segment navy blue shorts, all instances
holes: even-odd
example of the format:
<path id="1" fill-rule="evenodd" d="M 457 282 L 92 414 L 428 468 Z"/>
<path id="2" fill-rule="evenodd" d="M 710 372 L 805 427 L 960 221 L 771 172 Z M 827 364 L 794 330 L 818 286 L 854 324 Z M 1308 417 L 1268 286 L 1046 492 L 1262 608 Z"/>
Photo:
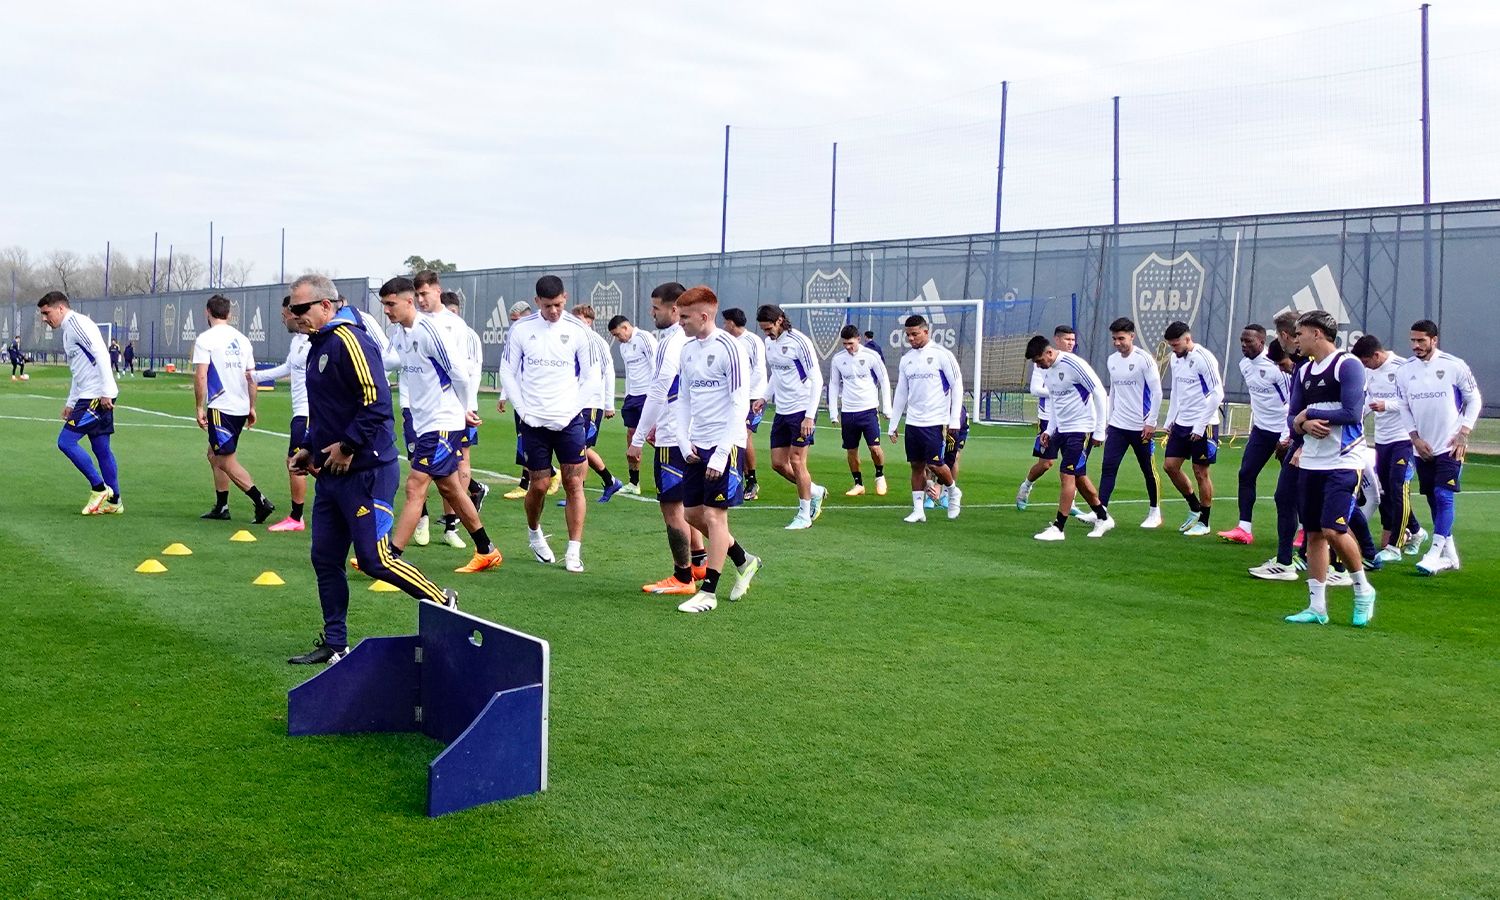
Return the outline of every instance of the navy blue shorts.
<path id="1" fill-rule="evenodd" d="M 951 469 L 956 465 L 958 454 L 965 448 L 969 431 L 969 423 L 966 411 L 961 420 L 962 427 L 957 430 L 949 430 L 946 435 L 945 442 L 944 463 Z"/>
<path id="2" fill-rule="evenodd" d="M 871 448 L 880 446 L 880 430 L 876 410 L 870 409 L 861 411 L 846 412 L 841 415 L 842 447 L 846 450 L 857 450 L 862 440 Z"/>
<path id="3" fill-rule="evenodd" d="M 459 457 L 457 438 L 462 432 L 436 431 L 421 434 L 417 437 L 414 451 L 409 459 L 412 469 L 439 478 L 452 474 L 458 470 Z"/>
<path id="4" fill-rule="evenodd" d="M 1047 446 L 1043 446 L 1040 436 L 1046 431 L 1047 425 L 1047 420 L 1040 420 L 1038 424 L 1037 438 L 1034 442 L 1032 454 L 1035 458 L 1047 460 L 1055 460 L 1058 456 L 1055 442 L 1049 442 Z"/>
<path id="5" fill-rule="evenodd" d="M 403 407 L 401 411 L 402 415 L 402 438 L 408 460 L 409 462 L 415 453 L 418 436 L 415 429 L 412 414 L 409 407 Z"/>
<path id="6" fill-rule="evenodd" d="M 683 503 L 683 481 L 686 464 L 677 446 L 654 448 L 654 478 L 657 490 L 658 503 Z"/>
<path id="7" fill-rule="evenodd" d="M 646 395 L 627 395 L 624 400 L 621 412 L 623 422 L 627 429 L 635 429 L 639 423 L 646 399 Z"/>
<path id="8" fill-rule="evenodd" d="M 1164 457 L 1189 459 L 1194 465 L 1213 465 L 1217 457 L 1217 441 L 1207 433 L 1201 439 L 1193 440 L 1191 427 L 1174 424 L 1170 426 L 1165 446 Z"/>
<path id="9" fill-rule="evenodd" d="M 308 416 L 294 416 L 291 420 L 287 454 L 289 458 L 295 455 L 299 450 L 308 449 L 306 440 Z"/>
<path id="10" fill-rule="evenodd" d="M 455 447 L 470 447 L 479 445 L 479 435 L 477 426 L 467 426 L 461 431 L 455 433 L 456 440 L 454 442 Z"/>
<path id="11" fill-rule="evenodd" d="M 724 470 L 714 479 L 708 478 L 707 471 L 714 449 L 694 447 L 694 452 L 699 461 L 685 463 L 682 484 L 682 501 L 685 507 L 707 506 L 713 508 L 728 509 L 743 504 L 744 473 L 743 452 L 737 447 L 730 448 Z"/>
<path id="12" fill-rule="evenodd" d="M 1347 534 L 1356 506 L 1361 473 L 1353 470 L 1315 470 L 1299 469 L 1299 517 L 1305 531 L 1328 529 Z"/>
<path id="13" fill-rule="evenodd" d="M 603 409 L 595 409 L 584 409 L 580 414 L 584 420 L 585 430 L 584 446 L 589 449 L 596 446 L 603 420 Z"/>
<path id="14" fill-rule="evenodd" d="M 1056 444 L 1058 458 L 1061 464 L 1060 475 L 1087 476 L 1087 464 L 1090 447 L 1090 435 L 1086 433 L 1070 432 L 1065 434 L 1061 432 L 1053 435 L 1048 444 Z"/>
<path id="15" fill-rule="evenodd" d="M 1430 497 L 1436 487 L 1441 486 L 1455 493 L 1461 492 L 1461 480 L 1462 462 L 1455 459 L 1452 453 L 1448 452 L 1428 460 L 1416 457 L 1415 464 L 1420 494 Z"/>
<path id="16" fill-rule="evenodd" d="M 770 440 L 770 447 L 774 449 L 782 447 L 806 447 L 814 445 L 814 435 L 810 433 L 804 439 L 801 435 L 801 424 L 807 416 L 803 413 L 784 415 L 777 413 L 773 419 Z"/>
<path id="17" fill-rule="evenodd" d="M 104 409 L 98 399 L 90 399 L 80 398 L 73 407 L 69 417 L 63 425 L 64 430 L 86 436 L 95 436 L 108 435 L 114 432 L 114 424 L 113 409 Z"/>
<path id="18" fill-rule="evenodd" d="M 936 466 L 943 464 L 946 441 L 946 428 L 942 426 L 916 426 L 908 425 L 905 434 L 905 445 L 906 455 L 909 462 Z"/>
<path id="19" fill-rule="evenodd" d="M 526 468 L 531 472 L 552 471 L 552 462 L 554 455 L 559 465 L 581 464 L 584 460 L 586 430 L 585 413 L 580 413 L 565 428 L 558 430 L 532 426 L 522 423 L 521 450 Z"/>
<path id="20" fill-rule="evenodd" d="M 747 428 L 752 433 L 756 433 L 764 418 L 764 406 L 761 407 L 760 411 L 754 411 L 753 402 L 751 409 L 747 414 Z"/>
<path id="21" fill-rule="evenodd" d="M 209 426 L 207 430 L 210 448 L 215 455 L 222 456 L 233 455 L 237 450 L 237 443 L 247 420 L 247 416 L 227 414 L 215 409 L 208 409 Z"/>

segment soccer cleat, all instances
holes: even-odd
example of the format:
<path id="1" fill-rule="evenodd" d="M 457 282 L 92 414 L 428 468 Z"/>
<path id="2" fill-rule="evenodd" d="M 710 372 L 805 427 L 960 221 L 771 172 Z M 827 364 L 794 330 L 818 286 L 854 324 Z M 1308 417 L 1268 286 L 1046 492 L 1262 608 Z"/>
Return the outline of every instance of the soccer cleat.
<path id="1" fill-rule="evenodd" d="M 1254 540 L 1252 533 L 1237 525 L 1236 527 L 1230 530 L 1218 532 L 1218 536 L 1226 542 L 1245 545 L 1252 545 Z"/>
<path id="2" fill-rule="evenodd" d="M 799 512 L 789 524 L 785 528 L 785 530 L 803 530 L 812 527 L 812 520 L 810 516 L 804 516 Z"/>
<path id="3" fill-rule="evenodd" d="M 1295 581 L 1299 579 L 1296 566 L 1282 564 L 1274 557 L 1260 566 L 1252 567 L 1248 569 L 1249 574 L 1260 579 L 1278 581 Z"/>
<path id="4" fill-rule="evenodd" d="M 276 509 L 275 504 L 267 500 L 263 503 L 256 506 L 252 523 L 257 525 L 262 524 L 268 519 Z"/>
<path id="5" fill-rule="evenodd" d="M 1328 587 L 1348 587 L 1353 585 L 1353 580 L 1348 572 L 1331 569 L 1327 573 L 1325 582 Z"/>
<path id="6" fill-rule="evenodd" d="M 101 515 L 122 515 L 125 511 L 123 501 L 112 502 L 106 499 L 99 506 L 96 514 Z"/>
<path id="7" fill-rule="evenodd" d="M 935 508 L 936 504 L 934 500 L 931 496 L 926 496 L 923 501 L 923 509 L 931 509 Z"/>
<path id="8" fill-rule="evenodd" d="M 1410 556 L 1417 556 L 1421 554 L 1421 545 L 1428 539 L 1429 535 L 1424 529 L 1420 528 L 1414 534 L 1408 533 L 1404 548 L 1405 555 Z"/>
<path id="9" fill-rule="evenodd" d="M 1305 530 L 1299 528 L 1293 541 L 1293 549 L 1300 549 L 1303 547 L 1305 539 Z"/>
<path id="10" fill-rule="evenodd" d="M 497 548 L 488 553 L 474 553 L 469 563 L 453 570 L 457 573 L 475 573 L 500 566 L 503 561 L 503 556 Z"/>
<path id="11" fill-rule="evenodd" d="M 821 515 L 824 502 L 828 493 L 827 487 L 819 485 L 814 485 L 810 501 L 810 507 L 811 519 L 815 522 Z"/>
<path id="12" fill-rule="evenodd" d="M 1199 512 L 1190 511 L 1187 517 L 1179 527 L 1179 532 L 1186 533 L 1194 524 L 1199 522 Z"/>
<path id="13" fill-rule="evenodd" d="M 851 497 L 864 495 L 866 492 L 865 485 L 858 483 L 845 492 L 845 496 Z"/>
<path id="14" fill-rule="evenodd" d="M 321 633 L 315 641 L 314 648 L 307 653 L 289 658 L 287 663 L 297 665 L 330 665 L 337 662 L 346 656 L 349 651 L 348 645 L 341 646 L 329 645 Z"/>
<path id="15" fill-rule="evenodd" d="M 947 515 L 949 519 L 955 519 L 959 517 L 961 509 L 962 493 L 956 484 L 950 487 L 945 499 L 947 502 Z"/>
<path id="16" fill-rule="evenodd" d="M 535 557 L 539 563 L 548 564 L 555 563 L 556 558 L 544 535 L 542 538 L 529 538 L 529 546 Z"/>
<path id="17" fill-rule="evenodd" d="M 565 551 L 565 567 L 566 571 L 574 573 L 580 573 L 584 572 L 584 566 L 581 557 L 581 550 L 570 550 Z"/>
<path id="18" fill-rule="evenodd" d="M 1111 517 L 1109 517 L 1098 521 L 1087 535 L 1090 538 L 1099 538 L 1116 527 L 1116 521 Z"/>
<path id="19" fill-rule="evenodd" d="M 1149 512 L 1147 518 L 1143 521 L 1139 527 L 1146 529 L 1154 529 L 1159 527 L 1163 524 L 1163 520 L 1159 508 L 1152 508 Z"/>
<path id="20" fill-rule="evenodd" d="M 1077 519 L 1080 523 L 1091 526 L 1097 524 L 1098 518 L 1096 514 L 1091 511 L 1084 513 L 1079 513 L 1076 508 L 1070 512 L 1070 516 Z"/>
<path id="21" fill-rule="evenodd" d="M 1207 535 L 1211 533 L 1211 528 L 1205 523 L 1199 521 L 1187 528 L 1182 532 L 1185 536 L 1194 537 Z"/>
<path id="22" fill-rule="evenodd" d="M 1393 546 L 1387 546 L 1377 553 L 1375 559 L 1383 564 L 1397 562 L 1401 561 L 1403 557 L 1402 551 L 1398 548 Z"/>
<path id="23" fill-rule="evenodd" d="M 555 505 L 560 508 L 565 508 L 567 505 L 567 500 L 568 499 L 564 498 L 557 501 Z"/>
<path id="24" fill-rule="evenodd" d="M 1035 540 L 1047 542 L 1057 542 L 1065 540 L 1065 533 L 1054 524 L 1048 524 L 1046 529 L 1033 536 Z"/>
<path id="25" fill-rule="evenodd" d="M 1351 624 L 1355 627 L 1363 627 L 1373 619 L 1375 606 L 1376 593 L 1373 589 L 1365 593 L 1355 592 Z"/>
<path id="26" fill-rule="evenodd" d="M 691 595 L 697 592 L 693 582 L 685 583 L 677 580 L 675 576 L 668 576 L 660 581 L 642 586 L 642 591 L 646 593 L 672 595 Z"/>
<path id="27" fill-rule="evenodd" d="M 419 520 L 413 532 L 413 542 L 418 546 L 427 546 L 430 542 L 430 522 L 428 516 L 424 515 L 419 518 Z"/>
<path id="28" fill-rule="evenodd" d="M 268 527 L 268 531 L 273 532 L 296 532 L 305 530 L 305 523 L 301 520 L 288 517 Z"/>
<path id="29" fill-rule="evenodd" d="M 907 516 L 902 520 L 907 523 L 922 523 L 926 521 L 925 512 L 919 511 L 914 511 Z"/>
<path id="30" fill-rule="evenodd" d="M 625 484 L 618 479 L 614 479 L 612 484 L 603 489 L 603 491 L 597 502 L 602 503 L 606 503 L 610 501 L 614 495 L 624 489 Z"/>
<path id="31" fill-rule="evenodd" d="M 443 598 L 439 605 L 454 611 L 459 610 L 458 595 L 456 591 L 450 588 L 445 588 L 443 591 Z"/>
<path id="32" fill-rule="evenodd" d="M 1091 514 L 1074 505 L 1070 509 L 1068 513 L 1069 517 L 1074 518 L 1082 519 Z"/>
<path id="33" fill-rule="evenodd" d="M 1298 555 L 1294 555 L 1293 565 L 1294 565 L 1297 571 L 1307 571 L 1307 563 L 1305 557 Z"/>
<path id="34" fill-rule="evenodd" d="M 475 480 L 471 480 L 469 488 L 469 492 L 470 498 L 476 510 L 476 512 L 480 510 L 490 491 L 488 484 Z"/>
<path id="35" fill-rule="evenodd" d="M 1417 573 L 1428 576 L 1433 576 L 1452 567 L 1452 563 L 1443 553 L 1441 549 L 1435 551 L 1430 549 L 1415 566 Z"/>
<path id="36" fill-rule="evenodd" d="M 748 591 L 752 581 L 761 566 L 761 558 L 747 553 L 745 565 L 737 567 L 738 578 L 729 595 L 729 601 L 739 601 Z"/>
<path id="37" fill-rule="evenodd" d="M 1314 624 L 1325 625 L 1329 622 L 1326 614 L 1321 614 L 1316 612 L 1309 607 L 1298 613 L 1286 616 L 1283 620 L 1289 623 L 1300 624 Z"/>
<path id="38" fill-rule="evenodd" d="M 881 475 L 876 477 L 876 494 L 879 496 L 885 496 L 888 492 L 888 484 L 885 476 Z"/>
<path id="39" fill-rule="evenodd" d="M 1445 542 L 1442 551 L 1444 558 L 1448 560 L 1451 569 L 1458 570 L 1461 568 L 1460 561 L 1456 548 L 1456 543 L 1451 535 Z"/>
<path id="40" fill-rule="evenodd" d="M 208 512 L 200 516 L 200 519 L 207 520 L 218 520 L 227 521 L 231 519 L 230 511 L 227 507 L 215 507 Z"/>
<path id="41" fill-rule="evenodd" d="M 561 488 L 561 480 L 560 476 L 555 476 L 550 479 L 549 485 L 546 491 L 547 496 L 553 496 L 557 494 Z"/>
<path id="42" fill-rule="evenodd" d="M 508 491 L 503 495 L 503 499 L 510 500 L 519 500 L 525 498 L 528 489 L 517 487 Z"/>
<path id="43" fill-rule="evenodd" d="M 750 501 L 758 499 L 758 489 L 759 491 L 758 481 L 754 479 L 748 479 L 746 485 L 744 496 L 745 500 Z"/>
<path id="44" fill-rule="evenodd" d="M 949 509 L 949 499 L 945 492 L 937 500 L 937 506 L 945 510 Z"/>
<path id="45" fill-rule="evenodd" d="M 689 599 L 678 606 L 679 611 L 687 613 L 700 613 L 714 610 L 717 605 L 717 599 L 714 593 L 699 591 Z"/>
<path id="46" fill-rule="evenodd" d="M 108 499 L 109 493 L 108 489 L 100 491 L 90 491 L 87 501 L 81 510 L 81 514 L 86 516 L 98 514 L 100 505 Z"/>
<path id="47" fill-rule="evenodd" d="M 1023 482 L 1016 495 L 1015 504 L 1018 511 L 1024 511 L 1028 508 L 1029 502 L 1029 497 L 1032 488 L 1031 484 Z"/>
<path id="48" fill-rule="evenodd" d="M 1367 571 L 1378 571 L 1382 569 L 1384 564 L 1379 558 L 1378 554 L 1374 557 L 1363 559 L 1363 568 Z"/>
<path id="49" fill-rule="evenodd" d="M 692 565 L 690 568 L 691 577 L 696 581 L 704 580 L 707 576 L 707 569 L 706 565 Z"/>
<path id="50" fill-rule="evenodd" d="M 466 544 L 459 535 L 456 528 L 453 529 L 445 529 L 443 534 L 442 539 L 448 545 L 457 549 L 466 549 Z"/>
<path id="51" fill-rule="evenodd" d="M 641 495 L 641 491 L 638 484 L 630 483 L 626 483 L 621 488 L 619 492 L 628 495 Z"/>

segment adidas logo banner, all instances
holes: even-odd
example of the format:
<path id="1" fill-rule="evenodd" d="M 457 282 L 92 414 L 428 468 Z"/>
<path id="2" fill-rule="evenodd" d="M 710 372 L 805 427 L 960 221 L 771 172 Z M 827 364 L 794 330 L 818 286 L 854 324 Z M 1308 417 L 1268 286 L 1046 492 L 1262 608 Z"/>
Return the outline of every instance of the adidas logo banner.
<path id="1" fill-rule="evenodd" d="M 487 345 L 498 345 L 502 343 L 509 324 L 509 317 L 504 296 L 497 297 L 481 332 L 481 341 Z"/>
<path id="2" fill-rule="evenodd" d="M 192 312 L 190 308 L 185 308 L 182 312 L 182 328 L 180 340 L 185 343 L 190 343 L 195 341 L 197 336 Z"/>
<path id="3" fill-rule="evenodd" d="M 1312 273 L 1307 282 L 1292 294 L 1292 304 L 1277 311 L 1276 315 L 1292 310 L 1299 314 L 1322 310 L 1332 315 L 1339 325 L 1335 343 L 1338 348 L 1346 350 L 1363 335 L 1363 331 L 1351 329 L 1352 316 L 1342 297 L 1330 266 L 1325 264 Z"/>
<path id="4" fill-rule="evenodd" d="M 263 343 L 265 340 L 265 330 L 263 325 L 261 308 L 257 306 L 253 313 L 247 335 L 252 342 Z"/>

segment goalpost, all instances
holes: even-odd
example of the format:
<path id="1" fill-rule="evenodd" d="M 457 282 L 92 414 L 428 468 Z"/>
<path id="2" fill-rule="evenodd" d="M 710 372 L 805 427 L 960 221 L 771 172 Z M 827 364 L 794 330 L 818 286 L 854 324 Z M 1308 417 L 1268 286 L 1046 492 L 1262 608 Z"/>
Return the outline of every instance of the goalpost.
<path id="1" fill-rule="evenodd" d="M 984 299 L 932 300 L 919 299 L 899 301 L 866 301 L 844 300 L 822 303 L 801 302 L 779 304 L 785 311 L 805 311 L 805 332 L 811 337 L 822 362 L 839 350 L 839 331 L 847 324 L 853 324 L 851 311 L 860 309 L 881 310 L 905 310 L 912 314 L 922 314 L 928 321 L 933 340 L 956 354 L 962 368 L 965 361 L 959 344 L 966 329 L 961 325 L 949 327 L 943 310 L 955 308 L 972 313 L 972 342 L 964 340 L 962 346 L 971 346 L 970 357 L 971 368 L 966 387 L 973 393 L 969 417 L 976 423 L 980 421 L 980 403 L 983 395 Z M 904 336 L 897 346 L 892 339 L 898 329 L 887 331 L 887 349 L 905 349 Z M 888 371 L 894 371 L 900 363 L 887 362 Z M 876 341 L 884 336 L 876 329 Z"/>

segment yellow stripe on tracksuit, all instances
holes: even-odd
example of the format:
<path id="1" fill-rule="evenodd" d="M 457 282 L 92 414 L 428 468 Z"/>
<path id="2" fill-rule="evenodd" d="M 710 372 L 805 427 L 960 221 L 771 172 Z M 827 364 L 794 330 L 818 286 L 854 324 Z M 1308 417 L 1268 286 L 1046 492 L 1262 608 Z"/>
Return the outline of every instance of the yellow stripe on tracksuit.
<path id="1" fill-rule="evenodd" d="M 444 595 L 442 589 L 415 567 L 394 555 L 390 549 L 389 536 L 381 538 L 377 545 L 377 553 L 380 561 L 390 573 L 402 582 L 395 585 L 409 593 L 423 595 L 436 602 L 442 602 Z"/>
<path id="2" fill-rule="evenodd" d="M 377 390 L 363 350 L 356 338 L 341 326 L 334 331 L 344 344 L 350 356 L 356 376 L 362 391 L 362 399 L 364 406 L 375 402 L 377 398 Z"/>

